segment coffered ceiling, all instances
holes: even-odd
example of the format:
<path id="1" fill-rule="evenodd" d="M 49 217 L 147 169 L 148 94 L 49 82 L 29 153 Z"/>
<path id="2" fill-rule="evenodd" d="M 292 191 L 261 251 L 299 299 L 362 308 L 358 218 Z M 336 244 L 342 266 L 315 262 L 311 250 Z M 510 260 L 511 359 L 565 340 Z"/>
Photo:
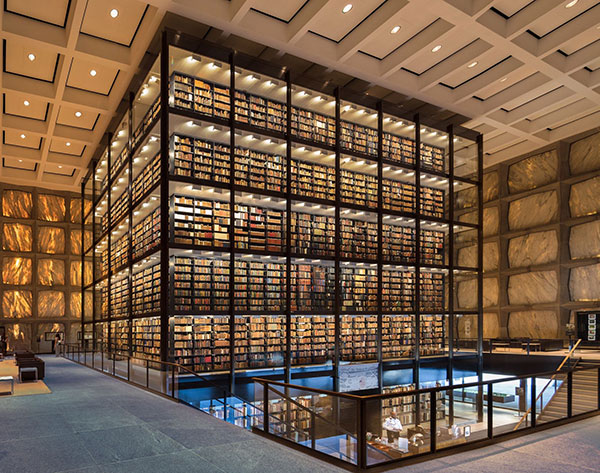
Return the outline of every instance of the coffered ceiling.
<path id="1" fill-rule="evenodd" d="M 219 34 L 209 31 L 206 38 L 240 48 L 244 47 L 239 38 L 246 38 L 263 47 L 256 47 L 248 52 L 298 68 L 298 62 L 292 56 L 323 66 L 305 65 L 316 75 L 358 77 L 363 91 L 402 105 L 406 110 L 469 118 L 462 125 L 484 133 L 485 165 L 491 165 L 594 127 L 600 122 L 600 2 L 596 0 L 238 0 L 201 0 L 202 8 L 196 0 L 150 0 L 151 4 L 218 29 Z M 353 7 L 344 13 L 344 7 L 349 4 Z M 434 111 L 427 103 L 435 105 Z"/>
<path id="2" fill-rule="evenodd" d="M 0 15 L 2 27 L 0 34 L 3 45 L 3 70 L 0 79 L 3 107 L 0 123 L 2 130 L 0 180 L 11 183 L 77 191 L 90 159 L 98 145 L 164 16 L 164 10 L 132 0 L 5 0 Z"/>
<path id="3" fill-rule="evenodd" d="M 597 126 L 600 121 L 600 0 L 149 0 L 149 4 L 132 0 L 5 0 L 1 14 L 3 50 L 3 70 L 0 81 L 3 103 L 0 125 L 3 133 L 0 181 L 76 190 L 87 165 L 167 10 L 179 16 L 174 25 L 187 22 L 187 29 L 204 38 L 292 68 L 295 72 L 336 83 L 399 104 L 409 113 L 420 112 L 485 133 L 485 165 L 491 165 Z M 203 25 L 189 24 L 192 19 Z"/>

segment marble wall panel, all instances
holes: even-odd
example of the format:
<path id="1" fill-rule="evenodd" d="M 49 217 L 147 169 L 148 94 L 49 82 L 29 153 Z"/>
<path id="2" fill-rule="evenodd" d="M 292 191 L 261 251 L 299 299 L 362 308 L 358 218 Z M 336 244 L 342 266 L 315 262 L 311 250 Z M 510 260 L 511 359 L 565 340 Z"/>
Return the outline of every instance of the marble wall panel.
<path id="1" fill-rule="evenodd" d="M 38 317 L 61 317 L 65 316 L 65 293 L 61 291 L 46 290 L 38 292 Z"/>
<path id="2" fill-rule="evenodd" d="M 54 334 L 48 336 L 53 340 L 56 333 L 60 333 L 64 342 L 65 335 L 64 337 L 65 329 L 65 324 L 61 323 L 40 323 L 37 327 L 37 332 L 36 336 L 41 338 L 41 340 L 47 340 L 46 334 Z"/>
<path id="3" fill-rule="evenodd" d="M 82 230 L 70 230 L 70 250 L 71 254 L 76 255 L 81 255 L 82 249 L 81 247 L 82 243 Z M 85 239 L 84 244 L 86 249 L 90 248 L 92 244 L 92 232 L 86 230 L 83 234 Z"/>
<path id="4" fill-rule="evenodd" d="M 80 287 L 82 282 L 81 279 L 81 269 L 82 265 L 81 261 L 71 261 L 70 266 L 70 285 Z M 85 261 L 84 266 L 85 276 L 84 274 L 86 285 L 92 281 L 93 270 L 92 261 Z"/>
<path id="5" fill-rule="evenodd" d="M 2 257 L 2 280 L 3 284 L 12 285 L 30 285 L 32 282 L 32 258 L 12 257 Z"/>
<path id="6" fill-rule="evenodd" d="M 556 191 L 549 191 L 535 194 L 519 199 L 510 202 L 509 206 L 508 217 L 509 229 L 516 230 L 530 228 L 547 224 L 556 220 L 558 216 L 558 197 Z"/>
<path id="7" fill-rule="evenodd" d="M 510 267 L 525 267 L 539 265 L 556 261 L 558 257 L 558 238 L 556 230 L 549 230 L 551 231 L 538 232 L 510 239 L 508 247 L 508 258 Z"/>
<path id="8" fill-rule="evenodd" d="M 38 220 L 53 222 L 64 222 L 66 215 L 66 205 L 65 198 L 60 196 L 48 194 L 38 194 Z"/>
<path id="9" fill-rule="evenodd" d="M 457 332 L 460 339 L 476 339 L 478 330 L 478 315 L 470 314 L 468 315 L 462 315 L 457 318 Z M 500 338 L 501 332 L 499 318 L 497 313 L 483 313 L 483 339 L 496 338 Z"/>
<path id="10" fill-rule="evenodd" d="M 477 211 L 465 213 L 458 216 L 458 221 L 473 224 L 477 224 L 478 218 Z"/>
<path id="11" fill-rule="evenodd" d="M 82 200 L 79 198 L 71 198 L 69 203 L 70 223 L 82 223 L 83 215 L 87 215 L 92 208 L 92 204 L 91 200 L 85 199 L 82 207 Z"/>
<path id="12" fill-rule="evenodd" d="M 66 342 L 69 343 L 78 343 L 81 337 L 81 324 L 79 323 L 71 323 L 68 330 L 66 334 Z"/>
<path id="13" fill-rule="evenodd" d="M 577 217 L 596 214 L 600 212 L 600 176 L 571 185 L 569 200 L 569 205 L 571 217 Z"/>
<path id="14" fill-rule="evenodd" d="M 51 259 L 38 259 L 38 284 L 45 286 L 65 285 L 65 262 L 61 260 Z"/>
<path id="15" fill-rule="evenodd" d="M 486 237 L 490 236 L 497 235 L 499 231 L 499 207 L 490 207 L 488 208 L 484 208 L 483 213 L 483 236 Z"/>
<path id="16" fill-rule="evenodd" d="M 510 276 L 508 282 L 508 297 L 510 305 L 524 305 L 555 302 L 558 297 L 558 277 L 556 271 L 538 271 L 514 275 Z"/>
<path id="17" fill-rule="evenodd" d="M 520 192 L 537 188 L 556 181 L 558 177 L 558 155 L 557 150 L 552 150 L 526 158 L 510 166 L 508 174 L 508 187 L 510 193 Z"/>
<path id="18" fill-rule="evenodd" d="M 484 174 L 483 179 L 483 199 L 484 203 L 493 200 L 497 199 L 499 195 L 499 177 L 497 171 L 493 171 Z"/>
<path id="19" fill-rule="evenodd" d="M 8 318 L 32 317 L 33 299 L 32 291 L 27 290 L 5 290 L 2 294 L 2 317 Z"/>
<path id="20" fill-rule="evenodd" d="M 2 227 L 3 234 L 2 235 L 2 249 L 6 251 L 21 252 L 31 252 L 33 248 L 33 235 L 32 226 L 30 225 L 18 223 L 4 223 Z"/>
<path id="21" fill-rule="evenodd" d="M 460 309 L 475 309 L 478 307 L 477 300 L 477 279 L 470 279 L 463 281 L 459 281 L 457 288 L 457 304 Z M 483 307 L 490 307 L 498 305 L 499 286 L 498 286 L 498 278 L 483 278 Z"/>
<path id="22" fill-rule="evenodd" d="M 509 313 L 508 326 L 508 333 L 511 338 L 544 338 L 551 339 L 560 337 L 559 329 L 560 325 L 559 316 L 555 311 L 549 310 L 532 310 L 528 311 L 518 311 Z"/>
<path id="23" fill-rule="evenodd" d="M 572 174 L 578 174 L 600 169 L 600 133 L 595 134 L 571 144 L 569 158 L 570 169 Z"/>
<path id="24" fill-rule="evenodd" d="M 600 300 L 600 263 L 591 265 L 572 268 L 570 272 L 569 285 L 570 296 L 572 301 L 595 301 Z"/>
<path id="25" fill-rule="evenodd" d="M 483 271 L 492 271 L 498 269 L 499 251 L 497 242 L 488 242 L 483 244 Z M 457 261 L 459 266 L 475 268 L 477 265 L 477 245 L 472 245 L 470 246 L 459 249 Z"/>
<path id="26" fill-rule="evenodd" d="M 569 243 L 570 254 L 572 259 L 579 259 L 583 258 L 596 257 L 600 256 L 600 220 L 596 220 L 594 221 L 574 226 L 570 228 Z"/>
<path id="27" fill-rule="evenodd" d="M 4 190 L 2 196 L 2 215 L 6 217 L 28 219 L 32 219 L 33 201 L 32 194 L 28 192 L 16 190 Z"/>
<path id="28" fill-rule="evenodd" d="M 38 249 L 40 253 L 55 254 L 65 254 L 65 229 L 58 227 L 45 227 L 43 226 L 38 228 Z"/>
<path id="29" fill-rule="evenodd" d="M 31 324 L 27 323 L 6 324 L 6 332 L 8 349 L 9 351 L 20 350 L 31 350 L 32 333 Z"/>
<path id="30" fill-rule="evenodd" d="M 455 199 L 455 208 L 460 210 L 470 208 L 476 207 L 478 202 L 477 191 L 477 186 L 472 186 L 465 189 L 456 192 Z"/>

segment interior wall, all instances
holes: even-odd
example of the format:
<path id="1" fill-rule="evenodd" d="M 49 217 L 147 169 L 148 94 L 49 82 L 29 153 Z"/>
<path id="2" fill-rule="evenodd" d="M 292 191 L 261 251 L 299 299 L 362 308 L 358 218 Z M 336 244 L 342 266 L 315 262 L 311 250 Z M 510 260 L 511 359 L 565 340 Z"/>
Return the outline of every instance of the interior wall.
<path id="1" fill-rule="evenodd" d="M 565 338 L 565 325 L 573 320 L 576 310 L 600 307 L 600 128 L 486 169 L 484 178 L 484 338 L 500 337 Z M 464 324 L 458 323 L 459 337 L 468 338 Z"/>
<path id="2" fill-rule="evenodd" d="M 1 267 L 0 290 L 0 332 L 4 328 L 8 341 L 8 349 L 30 349 L 36 352 L 50 352 L 55 332 L 62 332 L 67 342 L 76 342 L 81 330 L 81 248 L 82 240 L 81 223 L 82 209 L 81 196 L 73 193 L 0 184 L 1 207 L 0 216 L 1 248 L 0 263 Z M 91 232 L 86 232 L 85 239 L 91 239 Z M 86 201 L 86 208 L 91 204 Z"/>

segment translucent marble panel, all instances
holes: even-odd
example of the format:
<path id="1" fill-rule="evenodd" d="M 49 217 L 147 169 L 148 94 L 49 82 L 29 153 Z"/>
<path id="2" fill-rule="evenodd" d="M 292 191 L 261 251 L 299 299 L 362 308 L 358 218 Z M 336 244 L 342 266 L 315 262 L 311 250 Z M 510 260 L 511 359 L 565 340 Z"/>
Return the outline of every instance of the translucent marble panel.
<path id="1" fill-rule="evenodd" d="M 510 305 L 525 305 L 541 303 L 547 303 L 556 301 L 558 297 L 558 279 L 556 271 L 536 271 L 509 276 L 508 284 L 508 297 Z"/>
<path id="2" fill-rule="evenodd" d="M 66 334 L 66 342 L 69 343 L 76 343 L 80 340 L 81 324 L 79 323 L 71 323 L 68 330 Z"/>
<path id="3" fill-rule="evenodd" d="M 6 217 L 29 219 L 32 218 L 33 201 L 31 192 L 15 190 L 4 190 L 2 196 L 2 215 Z"/>
<path id="4" fill-rule="evenodd" d="M 465 213 L 458 216 L 458 221 L 473 224 L 477 224 L 477 222 L 478 216 L 476 211 L 472 211 L 472 212 Z"/>
<path id="5" fill-rule="evenodd" d="M 577 217 L 596 214 L 600 211 L 600 177 L 595 177 L 572 185 L 569 200 L 569 204 L 570 212 L 572 217 Z"/>
<path id="6" fill-rule="evenodd" d="M 76 255 L 81 255 L 82 249 L 81 247 L 82 243 L 82 230 L 70 230 L 70 248 L 71 254 Z M 85 240 L 85 248 L 89 248 L 92 244 L 92 232 L 87 230 L 83 233 Z"/>
<path id="7" fill-rule="evenodd" d="M 457 318 L 457 328 L 460 339 L 476 339 L 478 330 L 478 319 L 477 315 L 468 314 L 470 315 L 463 315 Z M 499 338 L 501 333 L 498 314 L 496 313 L 483 313 L 483 339 L 492 338 Z"/>
<path id="8" fill-rule="evenodd" d="M 473 309 L 477 308 L 477 280 L 475 279 L 458 282 L 457 301 L 459 309 Z M 498 305 L 498 278 L 483 278 L 483 307 L 490 307 Z"/>
<path id="9" fill-rule="evenodd" d="M 544 225 L 556 220 L 558 216 L 558 197 L 556 191 L 549 191 L 535 194 L 510 202 L 509 206 L 508 217 L 509 229 L 514 230 L 529 228 Z"/>
<path id="10" fill-rule="evenodd" d="M 65 314 L 65 294 L 61 291 L 38 291 L 38 317 L 63 317 Z"/>
<path id="11" fill-rule="evenodd" d="M 32 312 L 33 302 L 32 292 L 27 290 L 5 290 L 2 295 L 2 317 L 8 318 L 32 317 Z"/>
<path id="12" fill-rule="evenodd" d="M 32 226 L 18 223 L 4 223 L 2 228 L 3 232 L 2 239 L 2 247 L 4 251 L 23 252 L 31 252 L 32 250 L 33 241 Z"/>
<path id="13" fill-rule="evenodd" d="M 81 292 L 72 292 L 70 295 L 69 305 L 70 317 L 79 319 L 82 315 L 82 301 Z M 93 304 L 93 293 L 88 290 L 85 294 L 85 312 L 86 320 L 92 318 Z"/>
<path id="14" fill-rule="evenodd" d="M 30 285 L 32 282 L 32 258 L 12 257 L 2 257 L 2 280 L 3 284 L 12 285 Z"/>
<path id="15" fill-rule="evenodd" d="M 570 230 L 569 243 L 570 254 L 572 259 L 576 259 L 594 257 L 600 256 L 600 220 L 596 220 L 588 223 L 573 226 Z"/>
<path id="16" fill-rule="evenodd" d="M 497 242 L 489 242 L 483 244 L 483 271 L 492 271 L 498 268 L 499 251 Z M 460 248 L 458 252 L 458 266 L 477 268 L 477 245 L 472 245 L 464 248 Z"/>
<path id="17" fill-rule="evenodd" d="M 40 253 L 55 254 L 65 254 L 65 231 L 63 228 L 51 227 L 38 227 L 38 248 Z"/>
<path id="18" fill-rule="evenodd" d="M 458 209 L 463 209 L 475 207 L 477 206 L 477 187 L 473 186 L 463 190 L 457 192 L 455 198 L 455 207 Z"/>
<path id="19" fill-rule="evenodd" d="M 43 340 L 47 339 L 46 334 L 54 334 L 48 336 L 53 339 L 56 333 L 60 333 L 63 340 L 64 338 L 65 325 L 61 323 L 40 323 L 37 327 L 37 335 Z"/>
<path id="20" fill-rule="evenodd" d="M 597 133 L 574 143 L 570 146 L 570 153 L 569 160 L 571 172 L 573 174 L 578 174 L 600 169 L 600 133 Z"/>
<path id="21" fill-rule="evenodd" d="M 557 312 L 546 310 L 533 310 L 529 311 L 510 312 L 508 322 L 508 330 L 510 338 L 546 338 L 551 339 L 559 337 L 559 318 Z"/>
<path id="22" fill-rule="evenodd" d="M 483 209 L 483 236 L 486 237 L 490 236 L 497 235 L 499 230 L 499 211 L 498 207 L 491 207 Z"/>
<path id="23" fill-rule="evenodd" d="M 49 259 L 38 259 L 38 283 L 41 285 L 48 286 L 65 285 L 65 264 L 63 260 Z"/>
<path id="24" fill-rule="evenodd" d="M 538 232 L 514 238 L 509 240 L 508 251 L 508 259 L 510 267 L 525 267 L 539 265 L 555 261 L 558 257 L 558 237 L 556 231 L 552 231 Z"/>
<path id="25" fill-rule="evenodd" d="M 508 174 L 508 187 L 510 193 L 520 192 L 537 188 L 557 180 L 558 172 L 558 154 L 556 150 L 550 150 L 550 151 L 535 155 L 524 159 L 510 166 Z"/>
<path id="26" fill-rule="evenodd" d="M 6 324 L 6 333 L 9 351 L 18 350 L 27 350 L 31 349 L 31 341 L 32 337 L 31 324 L 27 323 L 20 323 L 16 324 Z"/>
<path id="27" fill-rule="evenodd" d="M 82 207 L 82 200 L 78 198 L 71 198 L 69 205 L 70 215 L 70 219 L 71 223 L 82 223 L 83 215 L 87 215 L 87 214 L 91 209 L 92 205 L 91 200 L 85 199 L 83 205 L 83 210 Z"/>
<path id="28" fill-rule="evenodd" d="M 53 222 L 61 222 L 65 221 L 66 211 L 66 203 L 64 197 L 47 194 L 40 194 L 38 197 L 38 220 Z"/>
<path id="29" fill-rule="evenodd" d="M 595 301 L 600 300 L 600 264 L 595 264 L 581 267 L 572 268 L 570 273 L 569 284 L 569 289 L 572 301 Z"/>
<path id="30" fill-rule="evenodd" d="M 80 287 L 82 282 L 81 279 L 81 261 L 71 261 L 70 266 L 70 285 Z M 86 284 L 90 283 L 92 279 L 92 274 L 93 267 L 91 261 L 84 261 L 85 278 Z"/>
<path id="31" fill-rule="evenodd" d="M 494 171 L 494 172 L 485 173 L 483 179 L 483 199 L 484 203 L 493 200 L 497 199 L 499 195 L 499 181 L 498 172 Z"/>

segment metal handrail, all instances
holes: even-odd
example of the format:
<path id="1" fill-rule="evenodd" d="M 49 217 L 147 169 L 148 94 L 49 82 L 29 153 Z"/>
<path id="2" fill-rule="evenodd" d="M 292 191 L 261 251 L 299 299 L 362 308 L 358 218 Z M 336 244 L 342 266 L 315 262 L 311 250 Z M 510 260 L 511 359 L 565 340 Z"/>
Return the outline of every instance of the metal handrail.
<path id="1" fill-rule="evenodd" d="M 578 345 L 581 343 L 582 339 L 578 339 L 571 349 L 567 354 L 557 369 L 555 374 L 550 378 L 548 382 L 538 395 L 535 400 L 532 404 L 536 404 L 539 399 L 540 399 L 545 391 L 556 378 L 557 375 L 561 370 L 566 363 L 571 357 Z M 513 430 L 517 430 L 521 425 L 527 418 L 531 412 L 532 408 L 531 405 L 522 417 Z M 543 406 L 540 407 L 543 408 Z"/>

